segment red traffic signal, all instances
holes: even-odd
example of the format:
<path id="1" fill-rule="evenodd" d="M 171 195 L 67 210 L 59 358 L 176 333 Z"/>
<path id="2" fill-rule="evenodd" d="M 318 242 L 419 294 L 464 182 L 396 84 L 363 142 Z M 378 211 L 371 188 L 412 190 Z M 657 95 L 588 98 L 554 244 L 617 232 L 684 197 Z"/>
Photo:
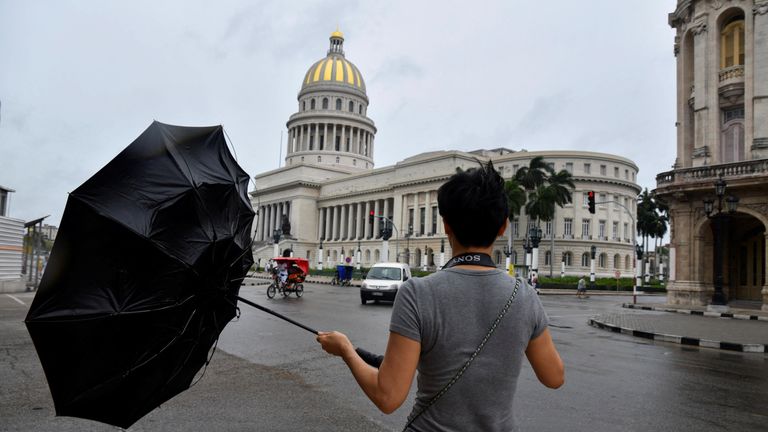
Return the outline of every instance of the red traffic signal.
<path id="1" fill-rule="evenodd" d="M 595 214 L 595 195 L 594 191 L 588 191 L 587 195 L 588 199 L 588 207 L 589 211 L 591 214 Z"/>
<path id="2" fill-rule="evenodd" d="M 373 223 L 374 219 L 374 212 L 372 209 L 369 214 L 369 222 L 372 223 Z"/>

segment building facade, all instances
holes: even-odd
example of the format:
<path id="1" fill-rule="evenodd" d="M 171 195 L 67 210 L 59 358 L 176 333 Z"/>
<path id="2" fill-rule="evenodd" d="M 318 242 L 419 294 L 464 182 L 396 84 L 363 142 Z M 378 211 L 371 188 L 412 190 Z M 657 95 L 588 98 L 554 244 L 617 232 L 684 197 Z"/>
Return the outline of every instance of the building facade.
<path id="1" fill-rule="evenodd" d="M 557 209 L 555 220 L 542 223 L 543 239 L 539 248 L 539 271 L 544 273 L 589 275 L 591 245 L 597 246 L 596 268 L 598 276 L 613 277 L 617 271 L 626 277 L 634 274 L 634 256 L 636 197 L 641 191 L 636 182 L 638 168 L 631 160 L 610 154 L 578 151 L 513 151 L 505 148 L 471 151 L 434 151 L 407 157 L 391 166 L 374 168 L 373 152 L 376 129 L 374 122 L 367 117 L 368 100 L 362 74 L 344 55 L 342 34 L 337 31 L 331 35 L 327 56 L 312 65 L 305 75 L 298 97 L 298 110 L 287 121 L 289 141 L 284 167 L 256 175 L 252 203 L 256 212 L 254 256 L 263 262 L 274 255 L 274 233 L 281 230 L 278 251 L 292 250 L 294 255 L 306 258 L 315 265 L 332 266 L 348 259 L 365 267 L 385 260 L 407 262 L 411 267 L 433 269 L 441 265 L 441 250 L 448 259 L 451 253 L 437 207 L 437 190 L 456 170 L 477 167 L 479 161 L 491 160 L 505 178 L 510 178 L 535 157 L 542 156 L 556 170 L 566 169 L 572 173 L 576 186 L 572 204 Z M 492 256 L 501 267 L 505 262 L 504 249 L 511 235 L 513 250 L 511 261 L 519 265 L 524 263 L 522 243 L 529 226 L 528 218 L 523 214 L 510 225 L 505 238 L 499 238 Z M 384 242 L 379 222 L 383 217 L 393 222 L 392 238 Z M 587 191 L 596 191 L 598 206 L 594 215 L 587 210 Z"/>
<path id="2" fill-rule="evenodd" d="M 722 274 L 722 290 L 727 302 L 735 300 L 761 302 L 763 310 L 768 310 L 768 286 L 766 282 L 768 207 L 768 0 L 679 0 L 675 11 L 669 15 L 669 24 L 677 31 L 674 47 L 677 65 L 677 157 L 672 170 L 658 175 L 656 193 L 670 206 L 671 234 L 668 300 L 670 304 L 709 305 L 713 301 L 718 273 Z M 726 191 L 717 198 L 714 183 L 720 180 L 725 181 Z M 738 203 L 733 213 L 726 211 L 725 204 L 734 203 L 736 198 Z M 722 205 L 724 211 L 718 212 L 718 204 Z"/>
<path id="3" fill-rule="evenodd" d="M 24 291 L 25 285 L 22 273 L 24 226 L 24 221 L 19 219 L 9 217 L 10 209 L 10 194 L 14 192 L 12 189 L 0 186 L 0 293 L 5 292 L 15 292 Z"/>

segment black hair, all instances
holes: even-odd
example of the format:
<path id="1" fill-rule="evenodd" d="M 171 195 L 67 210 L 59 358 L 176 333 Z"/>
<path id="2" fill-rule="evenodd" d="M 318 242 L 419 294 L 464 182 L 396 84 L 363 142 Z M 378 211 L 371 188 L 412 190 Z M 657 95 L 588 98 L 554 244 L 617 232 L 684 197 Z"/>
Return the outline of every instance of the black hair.
<path id="1" fill-rule="evenodd" d="M 473 246 L 486 247 L 494 242 L 509 213 L 507 199 L 504 187 L 504 180 L 494 168 L 491 160 L 484 164 L 479 161 L 480 168 L 472 168 L 466 171 L 457 172 L 444 184 L 438 190 L 438 205 L 440 214 L 452 230 L 457 241 L 465 247 Z"/>

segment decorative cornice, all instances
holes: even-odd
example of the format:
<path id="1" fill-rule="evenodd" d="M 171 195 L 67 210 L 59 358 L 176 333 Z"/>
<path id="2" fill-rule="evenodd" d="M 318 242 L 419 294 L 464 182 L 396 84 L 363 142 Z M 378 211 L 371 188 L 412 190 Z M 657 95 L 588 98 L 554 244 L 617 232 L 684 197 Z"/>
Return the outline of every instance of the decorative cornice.
<path id="1" fill-rule="evenodd" d="M 768 11 L 768 0 L 755 0 L 753 8 L 753 11 L 754 15 L 765 15 Z"/>
<path id="2" fill-rule="evenodd" d="M 753 210 L 758 213 L 765 216 L 768 216 L 768 204 L 762 203 L 750 203 L 752 204 L 747 204 L 743 206 Z"/>

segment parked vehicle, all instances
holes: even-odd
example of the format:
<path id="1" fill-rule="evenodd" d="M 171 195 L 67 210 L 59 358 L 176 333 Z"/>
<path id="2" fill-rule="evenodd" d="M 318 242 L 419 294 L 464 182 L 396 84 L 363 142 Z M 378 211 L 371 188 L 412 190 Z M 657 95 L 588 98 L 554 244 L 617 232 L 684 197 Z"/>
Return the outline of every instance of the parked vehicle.
<path id="1" fill-rule="evenodd" d="M 366 304 L 368 300 L 372 300 L 377 301 L 381 300 L 394 301 L 401 284 L 411 277 L 411 271 L 407 264 L 395 262 L 373 264 L 361 285 L 360 294 L 362 305 Z"/>
<path id="2" fill-rule="evenodd" d="M 292 292 L 298 297 L 302 297 L 304 290 L 303 283 L 309 270 L 309 261 L 303 258 L 285 257 L 277 257 L 272 260 L 274 262 L 271 268 L 272 283 L 267 287 L 267 295 L 269 299 L 274 298 L 278 292 L 287 298 Z"/>

